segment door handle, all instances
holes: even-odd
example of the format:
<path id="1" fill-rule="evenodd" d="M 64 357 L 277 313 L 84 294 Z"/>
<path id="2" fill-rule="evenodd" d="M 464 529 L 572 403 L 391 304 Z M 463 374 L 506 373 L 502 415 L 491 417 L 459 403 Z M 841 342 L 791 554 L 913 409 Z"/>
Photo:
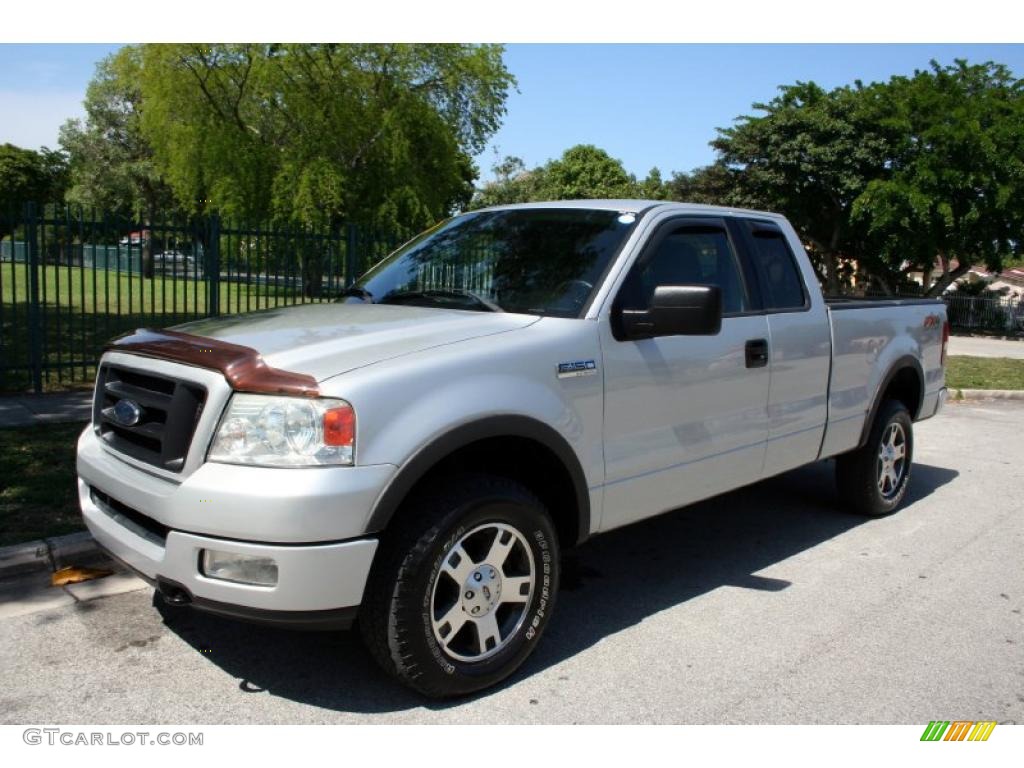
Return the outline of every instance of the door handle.
<path id="1" fill-rule="evenodd" d="M 768 347 L 768 343 L 766 339 L 755 339 L 746 341 L 745 350 L 746 368 L 758 368 L 767 366 L 769 357 Z"/>

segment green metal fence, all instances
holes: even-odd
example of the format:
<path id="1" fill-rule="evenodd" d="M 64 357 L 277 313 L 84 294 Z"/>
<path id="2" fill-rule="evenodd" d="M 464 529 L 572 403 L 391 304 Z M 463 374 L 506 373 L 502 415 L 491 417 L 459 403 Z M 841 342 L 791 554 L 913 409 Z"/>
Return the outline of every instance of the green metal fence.
<path id="1" fill-rule="evenodd" d="M 401 243 L 409 233 L 369 231 L 349 224 L 324 232 L 295 227 L 249 226 L 223 221 L 217 216 L 142 224 L 69 207 L 41 206 L 30 203 L 15 211 L 0 211 L 0 391 L 43 391 L 91 381 L 104 344 L 112 337 L 140 326 L 163 327 L 202 317 L 246 312 L 294 304 L 335 300 L 353 279 Z"/>

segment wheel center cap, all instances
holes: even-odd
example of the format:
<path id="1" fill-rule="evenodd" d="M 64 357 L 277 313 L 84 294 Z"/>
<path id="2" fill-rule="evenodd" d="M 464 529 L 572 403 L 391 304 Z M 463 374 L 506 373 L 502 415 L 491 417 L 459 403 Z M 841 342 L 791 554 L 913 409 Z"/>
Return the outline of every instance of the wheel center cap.
<path id="1" fill-rule="evenodd" d="M 463 584 L 461 599 L 462 610 L 474 619 L 487 615 L 493 609 L 500 599 L 502 583 L 499 569 L 485 563 L 475 567 Z"/>

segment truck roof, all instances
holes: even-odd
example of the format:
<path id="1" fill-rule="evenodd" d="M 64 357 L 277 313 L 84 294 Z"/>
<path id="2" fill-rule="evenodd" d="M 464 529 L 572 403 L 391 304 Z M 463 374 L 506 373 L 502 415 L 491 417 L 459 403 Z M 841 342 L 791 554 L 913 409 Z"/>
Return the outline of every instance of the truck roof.
<path id="1" fill-rule="evenodd" d="M 497 210 L 575 208 L 597 210 L 612 210 L 627 213 L 641 213 L 655 208 L 672 209 L 713 214 L 734 213 L 754 214 L 765 217 L 782 218 L 780 214 L 765 211 L 683 202 L 656 200 L 622 199 L 578 199 L 520 203 L 491 206 L 480 210 L 489 211 Z"/>

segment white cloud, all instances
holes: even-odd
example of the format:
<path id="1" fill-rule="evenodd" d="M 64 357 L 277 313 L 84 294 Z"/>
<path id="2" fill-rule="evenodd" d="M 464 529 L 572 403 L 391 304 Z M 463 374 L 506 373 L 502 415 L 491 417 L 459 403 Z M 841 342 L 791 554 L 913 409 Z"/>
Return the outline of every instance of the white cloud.
<path id="1" fill-rule="evenodd" d="M 81 91 L 57 91 L 43 90 L 39 92 L 7 90 L 0 90 L 0 144 L 9 143 L 31 149 L 37 149 L 44 145 L 55 149 L 58 145 L 58 134 L 60 126 L 69 118 L 81 118 L 84 114 L 82 103 L 84 95 Z"/>

